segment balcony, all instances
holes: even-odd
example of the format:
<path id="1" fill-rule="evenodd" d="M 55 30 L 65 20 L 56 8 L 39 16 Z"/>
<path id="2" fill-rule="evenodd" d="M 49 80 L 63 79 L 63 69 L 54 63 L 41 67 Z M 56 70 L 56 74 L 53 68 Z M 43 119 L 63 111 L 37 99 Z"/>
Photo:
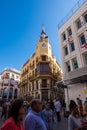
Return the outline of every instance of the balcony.
<path id="1" fill-rule="evenodd" d="M 6 75 L 3 76 L 3 79 L 9 79 L 10 77 L 10 76 L 6 74 Z"/>
<path id="2" fill-rule="evenodd" d="M 37 71 L 37 76 L 42 75 L 51 75 L 53 74 L 49 71 L 50 72 L 46 71 L 39 71 L 38 73 Z"/>
<path id="3" fill-rule="evenodd" d="M 36 75 L 32 75 L 27 78 L 30 80 L 30 81 L 35 79 L 36 77 Z"/>
<path id="4" fill-rule="evenodd" d="M 33 63 L 34 64 L 30 64 L 30 68 L 31 70 L 35 68 L 35 64 Z"/>
<path id="5" fill-rule="evenodd" d="M 23 76 L 27 74 L 28 73 L 28 69 L 21 74 Z"/>
<path id="6" fill-rule="evenodd" d="M 44 90 L 48 90 L 49 88 L 49 84 L 40 84 L 39 89 Z"/>
<path id="7" fill-rule="evenodd" d="M 28 83 L 28 80 L 26 79 L 21 82 L 23 85 Z"/>

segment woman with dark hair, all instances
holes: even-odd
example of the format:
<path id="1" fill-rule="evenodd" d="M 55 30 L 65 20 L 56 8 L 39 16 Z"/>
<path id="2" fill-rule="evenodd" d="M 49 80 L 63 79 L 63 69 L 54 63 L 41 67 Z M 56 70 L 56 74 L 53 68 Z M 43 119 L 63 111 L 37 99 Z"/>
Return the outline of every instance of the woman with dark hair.
<path id="1" fill-rule="evenodd" d="M 78 107 L 76 103 L 74 102 L 76 101 L 71 100 L 70 103 L 69 108 L 71 113 L 68 119 L 68 130 L 73 130 L 80 127 L 81 125 L 81 121 L 79 117 Z"/>
<path id="2" fill-rule="evenodd" d="M 8 118 L 7 119 L 2 126 L 0 130 L 24 130 L 23 124 L 22 121 L 23 113 L 24 115 L 23 101 L 19 99 L 18 99 L 14 101 L 11 106 L 8 113 Z"/>

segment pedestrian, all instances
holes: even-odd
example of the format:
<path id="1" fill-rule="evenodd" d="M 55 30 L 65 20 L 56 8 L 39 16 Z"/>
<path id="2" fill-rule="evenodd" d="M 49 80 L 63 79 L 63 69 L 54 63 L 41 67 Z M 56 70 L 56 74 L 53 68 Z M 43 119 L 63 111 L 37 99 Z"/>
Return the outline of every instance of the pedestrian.
<path id="1" fill-rule="evenodd" d="M 9 109 L 11 105 L 11 104 L 10 100 L 7 100 L 6 102 L 7 110 L 7 114 L 9 110 Z"/>
<path id="2" fill-rule="evenodd" d="M 2 104 L 2 108 L 1 119 L 4 117 L 4 120 L 6 120 L 7 110 L 7 106 L 5 100 Z"/>
<path id="3" fill-rule="evenodd" d="M 68 122 L 68 130 L 73 130 L 79 128 L 81 125 L 81 121 L 78 114 L 78 107 L 76 103 L 72 100 L 71 99 L 69 107 L 71 114 L 69 115 Z"/>
<path id="4" fill-rule="evenodd" d="M 83 117 L 83 107 L 82 100 L 79 98 L 77 98 L 77 100 L 79 111 L 81 117 Z"/>
<path id="5" fill-rule="evenodd" d="M 84 105 L 87 104 L 87 96 L 84 102 Z"/>
<path id="6" fill-rule="evenodd" d="M 27 115 L 24 122 L 25 126 L 25 130 L 46 130 L 46 127 L 41 117 L 42 106 L 42 102 L 38 99 L 33 99 L 31 102 L 31 110 Z"/>
<path id="7" fill-rule="evenodd" d="M 61 109 L 61 104 L 59 100 L 60 99 L 56 99 L 55 104 L 54 102 L 55 110 L 57 115 L 57 119 L 59 123 L 61 121 L 61 117 L 60 113 Z"/>
<path id="8" fill-rule="evenodd" d="M 87 112 L 87 96 L 84 102 L 84 107 Z"/>
<path id="9" fill-rule="evenodd" d="M 18 99 L 14 101 L 11 106 L 8 113 L 8 118 L 7 119 L 2 126 L 0 130 L 24 130 L 22 119 L 24 113 L 23 102 L 22 100 Z"/>
<path id="10" fill-rule="evenodd" d="M 63 98 L 62 105 L 63 115 L 65 118 L 66 114 L 65 116 L 66 112 L 66 104 L 64 99 Z"/>
<path id="11" fill-rule="evenodd" d="M 54 103 L 52 99 L 51 98 L 50 105 L 51 108 L 54 112 Z"/>
<path id="12" fill-rule="evenodd" d="M 42 111 L 43 117 L 44 117 L 47 129 L 48 130 L 53 130 L 53 126 L 55 122 L 55 119 L 53 111 L 51 108 L 51 106 L 49 102 L 46 103 L 46 108 Z"/>

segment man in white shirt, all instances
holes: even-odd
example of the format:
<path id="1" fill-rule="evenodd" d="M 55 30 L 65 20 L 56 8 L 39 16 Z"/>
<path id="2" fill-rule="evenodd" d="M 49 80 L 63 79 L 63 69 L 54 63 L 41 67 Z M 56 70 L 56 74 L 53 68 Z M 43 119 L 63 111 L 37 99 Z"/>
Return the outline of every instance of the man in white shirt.
<path id="1" fill-rule="evenodd" d="M 61 110 L 61 104 L 59 100 L 57 99 L 54 104 L 56 113 L 57 115 L 58 122 L 62 121 L 61 120 L 60 112 Z"/>

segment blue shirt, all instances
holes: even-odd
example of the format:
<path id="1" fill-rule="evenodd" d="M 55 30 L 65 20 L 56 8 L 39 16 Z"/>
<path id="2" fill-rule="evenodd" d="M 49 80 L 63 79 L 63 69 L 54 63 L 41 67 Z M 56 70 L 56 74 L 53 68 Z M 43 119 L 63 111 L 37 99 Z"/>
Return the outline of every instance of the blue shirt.
<path id="1" fill-rule="evenodd" d="M 40 113 L 35 112 L 31 110 L 28 114 L 25 119 L 25 130 L 47 130 L 45 125 L 42 119 L 41 118 Z"/>

